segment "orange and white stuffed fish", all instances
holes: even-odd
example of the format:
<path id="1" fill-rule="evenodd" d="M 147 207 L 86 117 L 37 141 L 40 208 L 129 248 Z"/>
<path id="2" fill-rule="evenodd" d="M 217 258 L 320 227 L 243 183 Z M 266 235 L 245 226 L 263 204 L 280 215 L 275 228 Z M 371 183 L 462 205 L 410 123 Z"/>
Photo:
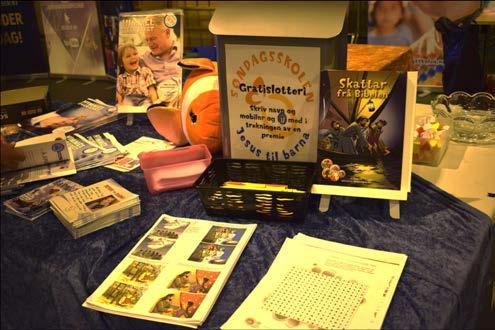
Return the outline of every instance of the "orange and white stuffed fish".
<path id="1" fill-rule="evenodd" d="M 180 104 L 180 109 L 170 107 L 158 106 L 154 106 L 150 107 L 147 114 L 150 121 L 157 132 L 165 138 L 177 145 L 182 145 L 188 142 L 192 145 L 195 144 L 205 144 L 212 154 L 221 151 L 221 125 L 217 63 L 203 57 L 194 59 L 184 59 L 179 62 L 180 67 L 192 70 L 185 83 L 183 89 Z"/>

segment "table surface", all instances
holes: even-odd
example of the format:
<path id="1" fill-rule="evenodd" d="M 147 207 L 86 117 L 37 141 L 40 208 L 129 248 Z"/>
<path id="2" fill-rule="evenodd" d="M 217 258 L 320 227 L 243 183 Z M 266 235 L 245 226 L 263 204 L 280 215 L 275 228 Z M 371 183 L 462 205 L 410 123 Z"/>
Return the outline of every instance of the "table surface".
<path id="1" fill-rule="evenodd" d="M 189 188 L 152 196 L 148 193 L 140 168 L 128 173 L 121 173 L 103 167 L 78 173 L 68 178 L 85 186 L 112 177 L 127 189 L 141 195 L 142 215 L 75 240 L 51 213 L 32 223 L 6 213 L 2 202 L 1 239 L 1 327 L 13 329 L 39 328 L 158 329 L 176 328 L 168 325 L 101 313 L 81 307 L 82 303 L 104 280 L 161 214 L 240 223 L 258 223 L 257 228 L 204 325 L 205 328 L 217 328 L 225 322 L 265 274 L 286 237 L 291 237 L 299 232 L 316 237 L 346 244 L 407 254 L 407 262 L 383 325 L 383 329 L 475 328 L 481 307 L 480 300 L 489 287 L 489 271 L 493 245 L 492 226 L 489 217 L 417 176 L 413 176 L 411 192 L 407 201 L 401 203 L 401 220 L 395 221 L 390 220 L 384 200 L 333 197 L 330 211 L 326 213 L 317 212 L 318 196 L 311 196 L 307 218 L 301 222 L 268 222 L 252 219 L 210 217 L 206 214 L 196 190 Z M 143 136 L 158 137 L 144 116 L 137 116 L 133 127 L 126 127 L 123 119 L 87 133 L 112 132 L 123 145 Z M 25 187 L 23 192 L 44 184 L 40 182 Z"/>
<path id="2" fill-rule="evenodd" d="M 495 193 L 495 145 L 469 145 L 450 141 L 448 148 L 441 162 L 438 166 L 430 166 L 413 164 L 413 172 L 444 190 L 483 212 L 489 216 L 495 221 L 495 197 L 488 197 L 488 193 Z M 421 116 L 431 114 L 431 106 L 417 103 L 415 116 Z"/>

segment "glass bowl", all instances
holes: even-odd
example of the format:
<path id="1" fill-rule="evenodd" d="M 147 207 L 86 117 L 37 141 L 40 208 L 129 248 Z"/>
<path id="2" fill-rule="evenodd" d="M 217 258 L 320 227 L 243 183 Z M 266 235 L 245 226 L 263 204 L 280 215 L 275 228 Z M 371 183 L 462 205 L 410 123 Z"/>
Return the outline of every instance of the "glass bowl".
<path id="1" fill-rule="evenodd" d="M 450 120 L 453 129 L 451 133 L 451 139 L 458 142 L 481 144 L 486 144 L 495 143 L 495 97 L 489 93 L 481 92 L 472 95 L 464 92 L 455 92 L 449 95 L 440 94 L 431 103 L 434 115 Z"/>
<path id="2" fill-rule="evenodd" d="M 413 133 L 414 138 L 413 143 L 413 163 L 417 164 L 435 166 L 439 165 L 446 151 L 448 146 L 451 129 L 449 125 L 449 120 L 441 117 L 439 118 L 429 115 L 431 116 L 424 116 L 416 117 L 415 122 L 415 130 Z"/>

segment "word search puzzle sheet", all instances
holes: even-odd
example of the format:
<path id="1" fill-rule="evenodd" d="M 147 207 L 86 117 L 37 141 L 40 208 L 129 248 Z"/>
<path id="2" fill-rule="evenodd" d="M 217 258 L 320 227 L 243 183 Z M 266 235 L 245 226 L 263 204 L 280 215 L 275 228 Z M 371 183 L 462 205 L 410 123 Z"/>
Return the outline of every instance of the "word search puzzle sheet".
<path id="1" fill-rule="evenodd" d="M 224 329 L 253 328 L 282 329 L 286 328 L 297 329 L 319 328 L 324 329 L 377 329 L 381 327 L 406 261 L 407 255 L 352 246 L 326 241 L 299 234 L 292 239 L 286 239 L 279 253 L 265 276 L 232 316 L 222 327 Z"/>

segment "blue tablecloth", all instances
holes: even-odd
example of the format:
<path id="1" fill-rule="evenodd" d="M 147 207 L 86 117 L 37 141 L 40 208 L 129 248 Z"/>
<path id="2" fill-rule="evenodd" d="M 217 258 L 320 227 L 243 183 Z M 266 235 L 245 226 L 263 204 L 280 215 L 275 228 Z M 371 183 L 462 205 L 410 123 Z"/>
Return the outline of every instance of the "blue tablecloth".
<path id="1" fill-rule="evenodd" d="M 236 218 L 232 219 L 211 217 L 206 214 L 196 191 L 191 188 L 151 196 L 148 192 L 140 168 L 126 174 L 103 168 L 80 172 L 68 179 L 87 185 L 112 177 L 129 190 L 141 196 L 142 214 L 138 217 L 122 222 L 79 239 L 74 240 L 53 214 L 48 214 L 32 223 L 6 213 L 2 204 L 1 236 L 1 327 L 15 329 L 39 328 L 46 329 L 65 328 L 156 329 L 177 328 L 169 325 L 100 313 L 80 306 L 117 265 L 162 213 L 185 217 L 210 219 L 239 223 L 257 223 L 258 227 L 204 325 L 205 328 L 217 328 L 222 325 L 263 277 L 286 237 L 291 237 L 299 232 L 323 239 L 364 247 L 403 253 L 409 257 L 383 325 L 383 329 L 475 328 L 481 307 L 479 303 L 482 296 L 489 292 L 489 273 L 493 244 L 492 225 L 489 217 L 414 175 L 408 202 L 401 202 L 401 220 L 395 221 L 388 218 L 386 204 L 383 200 L 333 197 L 330 213 L 317 212 L 318 197 L 314 195 L 305 221 L 296 223 L 266 222 Z M 137 117 L 133 126 L 127 128 L 123 119 L 87 133 L 110 131 L 124 145 L 143 135 L 158 137 L 143 115 Z M 24 191 L 30 190 L 47 182 L 40 182 L 25 186 Z"/>

